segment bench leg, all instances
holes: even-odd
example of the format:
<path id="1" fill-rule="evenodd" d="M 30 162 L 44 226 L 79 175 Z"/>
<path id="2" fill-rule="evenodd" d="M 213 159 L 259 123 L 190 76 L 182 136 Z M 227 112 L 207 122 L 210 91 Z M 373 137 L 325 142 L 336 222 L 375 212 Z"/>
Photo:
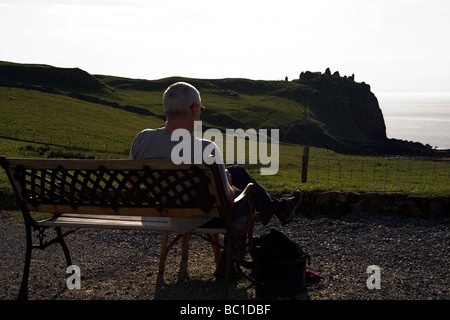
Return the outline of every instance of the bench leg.
<path id="1" fill-rule="evenodd" d="M 182 251 L 183 257 L 187 257 L 189 241 L 191 234 L 184 235 L 180 234 L 175 237 L 176 238 L 172 240 L 170 244 L 168 244 L 169 232 L 168 233 L 167 231 L 163 233 L 163 237 L 161 249 L 160 261 L 159 268 L 159 272 L 164 272 L 165 268 L 165 264 L 167 256 L 172 247 L 182 238 L 183 246 Z"/>
<path id="2" fill-rule="evenodd" d="M 219 234 L 209 234 L 211 241 L 211 245 L 214 256 L 214 257 L 216 268 L 219 266 L 221 255 L 221 249 L 219 245 L 220 245 Z"/>
<path id="3" fill-rule="evenodd" d="M 71 266 L 72 264 L 69 250 L 64 240 L 64 238 L 62 235 L 61 228 L 57 226 L 56 230 L 58 242 L 59 242 L 61 246 L 64 253 L 67 265 L 67 266 Z"/>
<path id="4" fill-rule="evenodd" d="M 162 241 L 160 259 L 159 268 L 159 272 L 164 272 L 165 268 L 165 264 L 167 256 L 172 247 L 177 243 L 180 238 L 182 239 L 182 256 L 183 260 L 188 258 L 189 244 L 190 239 L 192 235 L 193 234 L 189 234 L 179 235 L 169 244 L 168 243 L 169 236 L 169 232 L 164 232 Z"/>
<path id="5" fill-rule="evenodd" d="M 159 268 L 159 272 L 164 272 L 165 268 L 165 263 L 168 252 L 168 242 L 169 232 L 164 232 L 162 241 L 160 259 Z"/>
<path id="6" fill-rule="evenodd" d="M 20 288 L 18 298 L 18 300 L 28 300 L 28 282 L 30 266 L 31 259 L 32 253 L 32 235 L 31 226 L 27 224 L 25 227 L 26 227 L 26 246 L 25 261 L 23 274 Z"/>

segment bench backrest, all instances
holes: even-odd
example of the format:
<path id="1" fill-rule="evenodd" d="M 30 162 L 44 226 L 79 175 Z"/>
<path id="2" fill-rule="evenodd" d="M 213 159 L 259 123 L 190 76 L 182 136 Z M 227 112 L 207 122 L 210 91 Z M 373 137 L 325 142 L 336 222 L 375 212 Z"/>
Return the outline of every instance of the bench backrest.
<path id="1" fill-rule="evenodd" d="M 33 212 L 102 214 L 178 217 L 221 217 L 227 205 L 217 165 L 198 164 L 194 165 L 174 165 L 171 160 L 84 160 L 16 159 L 1 157 L 0 161 L 8 176 L 18 199 L 23 209 Z"/>

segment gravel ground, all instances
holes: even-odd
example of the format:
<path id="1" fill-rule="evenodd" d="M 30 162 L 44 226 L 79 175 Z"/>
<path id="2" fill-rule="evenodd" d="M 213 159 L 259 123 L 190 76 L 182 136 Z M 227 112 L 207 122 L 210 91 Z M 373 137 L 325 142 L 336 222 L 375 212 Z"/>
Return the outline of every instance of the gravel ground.
<path id="1" fill-rule="evenodd" d="M 321 216 L 309 218 L 299 215 L 288 225 L 282 228 L 276 220 L 266 227 L 257 226 L 256 234 L 262 234 L 269 231 L 268 227 L 276 227 L 302 246 L 311 256 L 311 263 L 308 268 L 317 272 L 322 277 L 319 283 L 309 284 L 303 293 L 288 299 L 313 300 L 446 300 L 450 299 L 449 248 L 450 242 L 448 217 L 422 219 L 382 215 L 350 213 L 338 218 Z M 213 277 L 214 265 L 209 244 L 196 237 L 192 237 L 189 261 L 182 261 L 180 257 L 180 246 L 176 246 L 169 255 L 165 274 L 158 273 L 158 266 L 161 234 L 152 232 L 83 229 L 65 238 L 70 249 L 73 263 L 79 266 L 81 271 L 81 289 L 67 290 L 66 283 L 68 276 L 62 251 L 58 245 L 52 246 L 43 251 L 33 250 L 29 286 L 30 300 L 185 300 L 213 300 L 221 298 L 222 284 Z M 22 274 L 25 243 L 24 229 L 19 212 L 0 211 L 0 240 L 2 244 L 0 251 L 0 300 L 16 299 Z M 254 286 L 247 279 L 243 278 L 230 283 L 230 299 L 255 300 Z M 375 264 L 380 268 L 381 288 L 369 290 L 366 284 L 368 278 L 367 267 Z"/>

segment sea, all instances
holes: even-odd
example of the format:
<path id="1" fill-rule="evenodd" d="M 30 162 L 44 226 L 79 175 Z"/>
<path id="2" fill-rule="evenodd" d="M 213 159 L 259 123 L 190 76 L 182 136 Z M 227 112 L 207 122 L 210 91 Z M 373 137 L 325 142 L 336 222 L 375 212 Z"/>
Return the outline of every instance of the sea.
<path id="1" fill-rule="evenodd" d="M 383 113 L 388 138 L 393 138 L 417 142 L 424 144 L 428 144 L 435 149 L 450 149 L 450 93 L 423 94 L 417 93 L 411 93 L 409 94 L 383 94 L 377 95 L 379 105 Z"/>

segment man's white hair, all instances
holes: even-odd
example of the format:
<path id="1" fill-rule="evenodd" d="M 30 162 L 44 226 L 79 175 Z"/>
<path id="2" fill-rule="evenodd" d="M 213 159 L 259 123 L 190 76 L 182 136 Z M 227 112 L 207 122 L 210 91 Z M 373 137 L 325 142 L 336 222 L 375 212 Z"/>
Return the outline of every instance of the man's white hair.
<path id="1" fill-rule="evenodd" d="M 188 114 L 190 108 L 194 103 L 201 104 L 201 100 L 199 91 L 195 87 L 188 83 L 184 82 L 178 82 L 169 86 L 164 93 L 163 98 L 163 105 L 165 113 L 168 118 L 185 118 Z"/>

